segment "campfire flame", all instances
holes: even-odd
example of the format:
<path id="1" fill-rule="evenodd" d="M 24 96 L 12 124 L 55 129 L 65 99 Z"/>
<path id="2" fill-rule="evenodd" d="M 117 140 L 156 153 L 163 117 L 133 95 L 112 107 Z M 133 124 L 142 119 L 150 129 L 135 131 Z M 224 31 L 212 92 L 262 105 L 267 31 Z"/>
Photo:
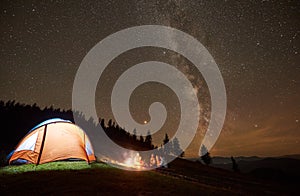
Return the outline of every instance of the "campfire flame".
<path id="1" fill-rule="evenodd" d="M 166 165 L 163 157 L 156 155 L 152 154 L 149 160 L 149 162 L 144 161 L 140 155 L 141 154 L 137 153 L 132 155 L 127 156 L 123 162 L 115 161 L 117 160 L 108 159 L 104 159 L 101 161 L 124 167 L 129 168 L 131 169 L 140 171 L 141 170 L 147 170 L 152 168 L 161 167 L 165 167 Z"/>
<path id="2" fill-rule="evenodd" d="M 138 152 L 134 157 L 129 157 L 124 161 L 124 165 L 127 167 L 133 168 L 140 169 L 144 166 L 144 163 L 140 155 L 139 154 Z"/>

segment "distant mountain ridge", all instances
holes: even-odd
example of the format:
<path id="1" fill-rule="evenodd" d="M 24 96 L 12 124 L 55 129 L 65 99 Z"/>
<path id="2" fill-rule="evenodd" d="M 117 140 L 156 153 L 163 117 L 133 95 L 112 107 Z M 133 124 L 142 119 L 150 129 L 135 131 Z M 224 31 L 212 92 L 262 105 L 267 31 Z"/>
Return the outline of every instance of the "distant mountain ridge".
<path id="1" fill-rule="evenodd" d="M 300 161 L 300 154 L 293 154 L 289 155 L 280 156 L 277 158 L 286 158 L 299 159 Z"/>
<path id="2" fill-rule="evenodd" d="M 212 157 L 212 160 L 213 164 L 227 164 L 232 163 L 231 158 L 232 157 L 227 157 L 215 156 L 217 157 Z M 238 157 L 234 157 L 234 158 L 237 162 L 242 161 L 255 161 L 263 159 L 262 157 L 254 156 L 246 157 L 248 156 L 240 156 Z"/>
<path id="3" fill-rule="evenodd" d="M 300 163 L 299 154 L 293 155 L 288 155 L 277 157 L 269 157 L 265 158 L 259 157 L 234 157 L 238 165 L 240 172 L 249 174 L 250 175 L 264 179 L 269 179 L 277 181 L 282 181 L 295 183 L 296 182 L 300 182 Z M 230 158 L 222 157 L 214 157 L 213 162 L 211 166 L 218 168 L 226 169 L 228 170 L 232 170 L 232 163 Z"/>

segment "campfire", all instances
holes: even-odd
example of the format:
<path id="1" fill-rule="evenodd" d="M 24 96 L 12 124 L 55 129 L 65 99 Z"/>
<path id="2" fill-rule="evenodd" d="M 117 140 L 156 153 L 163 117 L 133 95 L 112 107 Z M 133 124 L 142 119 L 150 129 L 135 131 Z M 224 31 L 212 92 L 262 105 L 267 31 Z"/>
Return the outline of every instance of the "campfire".
<path id="1" fill-rule="evenodd" d="M 162 156 L 154 155 L 153 153 L 149 159 L 150 160 L 143 160 L 139 153 L 135 153 L 137 154 L 133 154 L 126 157 L 123 162 L 118 161 L 110 159 L 101 159 L 102 162 L 104 162 L 115 165 L 127 168 L 134 170 L 142 171 L 143 170 L 148 170 L 152 168 L 163 167 L 167 166 L 166 165 L 164 158 Z"/>

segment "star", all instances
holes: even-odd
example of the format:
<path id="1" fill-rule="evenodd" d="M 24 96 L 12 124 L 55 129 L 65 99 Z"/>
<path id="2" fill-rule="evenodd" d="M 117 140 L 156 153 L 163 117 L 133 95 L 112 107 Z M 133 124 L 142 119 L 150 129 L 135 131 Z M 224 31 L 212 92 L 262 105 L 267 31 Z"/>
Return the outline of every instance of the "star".
<path id="1" fill-rule="evenodd" d="M 263 125 L 283 137 L 288 138 L 287 142 L 295 143 L 289 130 L 296 130 L 299 123 L 300 108 L 295 106 L 295 100 L 299 100 L 299 50 L 298 9 L 288 1 L 275 1 L 271 3 L 251 2 L 240 3 L 236 1 L 218 2 L 210 1 L 204 2 L 195 0 L 187 1 L 133 1 L 130 5 L 125 1 L 93 1 L 72 3 L 63 1 L 50 12 L 54 7 L 50 1 L 42 4 L 37 4 L 29 0 L 20 5 L 15 1 L 7 1 L 2 7 L 1 16 L 0 43 L 1 58 L 0 67 L 0 101 L 16 100 L 18 102 L 31 104 L 34 102 L 41 107 L 53 105 L 66 109 L 72 109 L 72 89 L 77 70 L 88 51 L 106 37 L 118 31 L 130 27 L 155 24 L 173 27 L 190 35 L 200 42 L 210 52 L 218 66 L 225 83 L 227 98 L 227 113 L 229 117 L 225 119 L 224 130 L 230 130 L 234 139 L 241 148 L 232 150 L 228 141 L 220 136 L 216 145 L 228 153 L 244 155 L 255 154 L 257 149 L 243 150 L 243 146 L 252 146 L 248 141 L 262 139 L 261 135 L 252 136 L 250 132 L 260 129 Z M 117 79 L 130 67 L 145 61 L 161 61 L 174 66 L 184 73 L 191 82 L 197 93 L 203 117 L 198 129 L 198 133 L 205 133 L 210 120 L 211 104 L 210 90 L 202 74 L 183 56 L 165 48 L 144 47 L 125 52 L 111 61 L 98 82 L 96 96 L 97 102 L 96 107 L 98 115 L 106 120 L 115 119 L 111 109 L 110 95 Z M 155 101 L 164 102 L 168 111 L 168 118 L 161 132 L 173 131 L 177 129 L 181 112 L 180 101 L 171 89 L 166 90 L 149 83 L 146 89 L 143 85 L 137 87 L 130 99 L 130 112 L 136 121 L 146 124 L 149 105 Z M 265 156 L 277 154 L 294 153 L 300 144 L 274 150 L 267 142 L 264 147 Z M 196 138 L 191 145 L 194 153 L 201 140 Z M 205 56 L 198 55 L 203 61 L 203 68 L 210 70 L 205 61 Z M 270 135 L 265 141 L 274 141 L 274 136 Z M 154 141 L 160 144 L 161 140 L 158 135 Z M 252 138 L 245 139 L 248 133 Z M 246 129 L 245 133 L 240 131 Z"/>

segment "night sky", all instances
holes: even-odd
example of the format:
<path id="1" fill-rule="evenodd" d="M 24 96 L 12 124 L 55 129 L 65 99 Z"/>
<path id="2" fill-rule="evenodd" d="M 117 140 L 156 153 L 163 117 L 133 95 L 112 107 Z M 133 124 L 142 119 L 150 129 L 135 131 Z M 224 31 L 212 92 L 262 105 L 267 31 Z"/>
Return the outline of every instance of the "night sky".
<path id="1" fill-rule="evenodd" d="M 174 27 L 191 35 L 200 41 L 208 50 L 216 61 L 223 76 L 227 93 L 227 116 L 221 135 L 211 152 L 212 155 L 232 156 L 245 155 L 271 156 L 300 153 L 300 80 L 299 51 L 300 1 L 290 1 L 182 1 L 178 0 L 160 1 L 49 1 L 45 2 L 33 1 L 2 1 L 0 5 L 1 18 L 0 41 L 1 56 L 0 69 L 0 100 L 6 101 L 11 100 L 27 104 L 37 103 L 40 107 L 51 106 L 55 108 L 71 109 L 72 101 L 72 88 L 75 75 L 82 60 L 91 48 L 107 36 L 117 31 L 133 26 L 154 24 Z M 172 51 L 160 48 L 144 47 L 126 52 L 114 59 L 107 68 L 99 81 L 96 96 L 96 104 L 98 115 L 106 119 L 113 118 L 110 106 L 110 95 L 115 82 L 124 71 L 135 64 L 152 60 L 161 61 L 174 65 L 188 77 L 197 91 L 202 114 L 197 135 L 186 152 L 186 156 L 196 156 L 210 116 L 210 96 L 203 77 L 188 60 Z M 168 118 L 161 131 L 153 135 L 156 145 L 162 143 L 163 136 L 166 132 L 172 135 L 177 128 L 180 115 L 179 104 L 175 94 L 166 86 L 156 83 L 146 83 L 135 90 L 131 98 L 130 107 L 132 115 L 136 121 L 142 123 L 149 120 L 148 106 L 155 101 L 160 101 L 167 107 Z"/>

